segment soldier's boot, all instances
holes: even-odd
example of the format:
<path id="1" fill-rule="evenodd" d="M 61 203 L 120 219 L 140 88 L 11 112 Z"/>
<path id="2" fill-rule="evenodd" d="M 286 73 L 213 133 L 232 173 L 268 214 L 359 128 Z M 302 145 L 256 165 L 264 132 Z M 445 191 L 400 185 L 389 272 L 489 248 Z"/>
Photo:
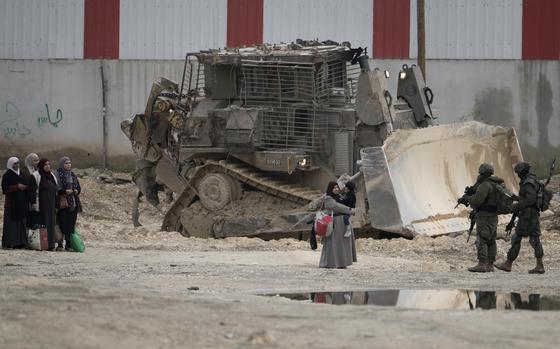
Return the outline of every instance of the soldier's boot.
<path id="1" fill-rule="evenodd" d="M 533 269 L 529 270 L 529 274 L 544 274 L 545 272 L 544 266 L 543 263 L 542 258 L 537 258 L 536 263 L 536 267 Z"/>
<path id="2" fill-rule="evenodd" d="M 489 272 L 494 272 L 494 264 L 495 260 L 490 260 L 487 265 L 487 266 Z"/>
<path id="3" fill-rule="evenodd" d="M 478 263 L 476 266 L 468 268 L 468 271 L 471 272 L 489 272 L 488 262 L 481 260 L 480 259 Z"/>
<path id="4" fill-rule="evenodd" d="M 511 272 L 512 266 L 513 261 L 506 260 L 505 262 L 501 263 L 495 265 L 496 268 L 502 270 L 502 271 Z"/>

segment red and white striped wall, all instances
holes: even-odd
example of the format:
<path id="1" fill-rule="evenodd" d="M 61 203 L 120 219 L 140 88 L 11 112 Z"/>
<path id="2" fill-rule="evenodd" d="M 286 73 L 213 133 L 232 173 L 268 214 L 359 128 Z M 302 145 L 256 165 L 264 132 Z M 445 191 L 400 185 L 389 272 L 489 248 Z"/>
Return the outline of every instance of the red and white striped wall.
<path id="1" fill-rule="evenodd" d="M 0 0 L 0 59 L 169 59 L 182 59 L 187 52 L 219 47 L 294 41 L 298 38 L 343 41 L 349 41 L 355 46 L 367 46 L 372 58 L 389 59 L 415 58 L 417 49 L 416 16 L 416 0 L 150 0 Z M 426 54 L 429 59 L 537 59 L 560 60 L 560 0 L 426 0 Z"/>

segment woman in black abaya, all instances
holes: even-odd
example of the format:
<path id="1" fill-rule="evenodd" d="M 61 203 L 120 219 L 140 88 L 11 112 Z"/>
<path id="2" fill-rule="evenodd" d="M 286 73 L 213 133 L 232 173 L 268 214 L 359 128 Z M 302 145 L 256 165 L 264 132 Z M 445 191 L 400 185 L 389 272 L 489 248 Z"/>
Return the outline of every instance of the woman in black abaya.
<path id="1" fill-rule="evenodd" d="M 41 223 L 44 224 L 47 230 L 48 238 L 48 250 L 52 251 L 56 248 L 55 233 L 56 211 L 56 204 L 58 196 L 58 186 L 56 178 L 51 171 L 51 162 L 47 159 L 41 159 L 38 164 L 39 180 L 38 186 L 39 188 L 39 211 Z M 59 242 L 59 248 L 56 250 L 63 251 L 62 242 Z"/>
<path id="2" fill-rule="evenodd" d="M 2 177 L 1 183 L 3 194 L 5 195 L 4 216 L 2 240 L 2 248 L 22 248 L 26 246 L 27 242 L 27 238 L 26 219 L 28 214 L 29 200 L 27 192 L 27 183 L 24 177 L 20 175 L 19 163 L 19 159 L 15 157 L 11 157 L 7 163 L 7 170 Z"/>

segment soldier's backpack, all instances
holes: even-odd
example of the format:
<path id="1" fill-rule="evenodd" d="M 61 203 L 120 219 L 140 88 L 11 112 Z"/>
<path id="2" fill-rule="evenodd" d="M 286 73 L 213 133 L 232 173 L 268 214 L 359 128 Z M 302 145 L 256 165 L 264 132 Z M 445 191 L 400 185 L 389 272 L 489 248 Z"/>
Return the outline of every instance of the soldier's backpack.
<path id="1" fill-rule="evenodd" d="M 538 183 L 537 198 L 537 208 L 542 212 L 548 210 L 550 205 L 550 202 L 553 196 L 553 192 L 551 190 L 547 189 L 545 185 L 540 182 L 536 182 Z"/>
<path id="2" fill-rule="evenodd" d="M 508 190 L 503 182 L 499 183 L 495 183 L 495 195 L 497 211 L 497 214 L 508 214 L 512 212 L 513 200 L 512 198 L 513 194 L 512 192 Z"/>

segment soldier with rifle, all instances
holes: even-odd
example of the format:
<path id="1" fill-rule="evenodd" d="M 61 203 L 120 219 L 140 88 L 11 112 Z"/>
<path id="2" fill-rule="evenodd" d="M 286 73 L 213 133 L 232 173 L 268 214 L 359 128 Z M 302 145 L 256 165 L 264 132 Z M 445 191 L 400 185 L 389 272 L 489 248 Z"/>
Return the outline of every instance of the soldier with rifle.
<path id="1" fill-rule="evenodd" d="M 458 204 L 470 205 L 473 209 L 476 226 L 477 237 L 476 241 L 478 264 L 468 269 L 471 272 L 492 272 L 497 253 L 497 247 L 496 242 L 498 218 L 496 194 L 495 186 L 504 183 L 502 179 L 493 175 L 494 171 L 493 167 L 488 164 L 484 163 L 479 166 L 479 175 L 475 184 L 465 190 L 465 195 L 458 200 Z M 473 222 L 471 219 L 471 232 L 473 227 Z"/>
<path id="2" fill-rule="evenodd" d="M 520 162 L 515 165 L 514 170 L 520 179 L 520 190 L 518 199 L 518 203 L 514 204 L 512 208 L 513 214 L 512 219 L 506 228 L 509 232 L 513 229 L 515 218 L 519 217 L 516 228 L 511 240 L 511 247 L 507 254 L 507 261 L 496 265 L 496 268 L 507 272 L 511 272 L 512 264 L 518 256 L 520 249 L 522 238 L 528 236 L 530 244 L 534 250 L 534 254 L 536 259 L 536 268 L 529 270 L 529 274 L 543 274 L 545 271 L 542 259 L 544 254 L 542 245 L 540 241 L 540 225 L 539 220 L 540 214 L 537 199 L 539 184 L 535 175 L 530 172 L 531 166 L 528 162 Z"/>

